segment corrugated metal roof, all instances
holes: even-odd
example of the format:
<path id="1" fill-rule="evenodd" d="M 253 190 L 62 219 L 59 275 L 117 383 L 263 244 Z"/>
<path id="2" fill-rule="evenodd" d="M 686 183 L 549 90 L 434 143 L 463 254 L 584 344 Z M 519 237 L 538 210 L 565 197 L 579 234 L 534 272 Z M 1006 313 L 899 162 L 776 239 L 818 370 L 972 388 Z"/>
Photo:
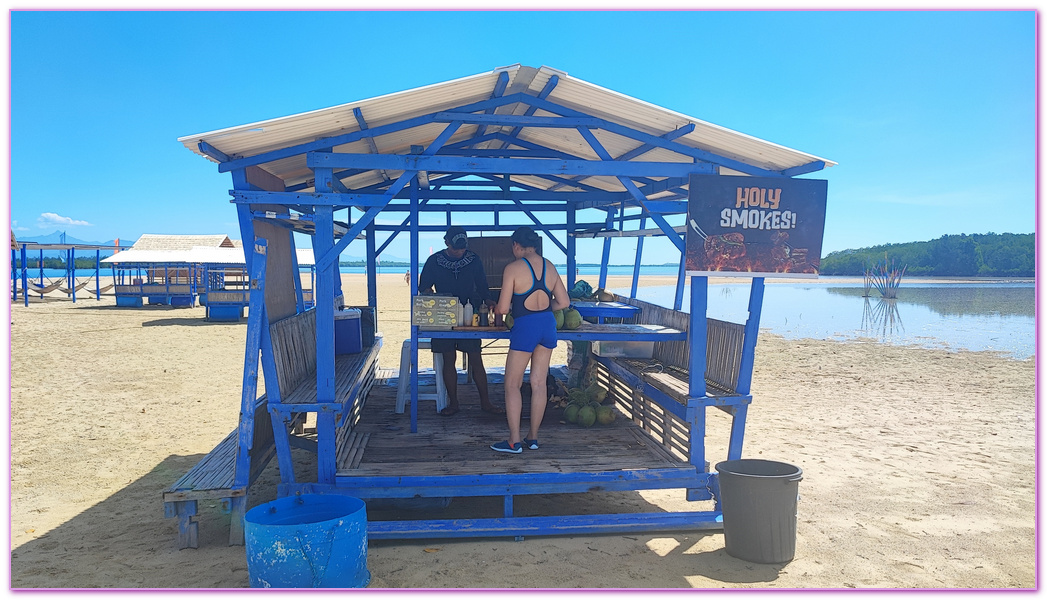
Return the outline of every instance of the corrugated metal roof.
<path id="1" fill-rule="evenodd" d="M 246 265 L 243 247 L 213 247 L 195 246 L 188 251 L 187 256 L 187 262 L 198 264 Z"/>
<path id="2" fill-rule="evenodd" d="M 147 250 L 132 248 L 102 260 L 103 263 L 124 264 L 156 264 L 161 263 L 172 264 L 176 263 L 199 264 L 246 265 L 243 247 L 220 247 L 196 246 L 188 249 L 166 250 Z M 296 250 L 299 267 L 313 266 L 315 263 L 312 248 L 300 248 Z"/>
<path id="3" fill-rule="evenodd" d="M 144 234 L 132 245 L 131 250 L 189 250 L 196 246 L 233 248 L 234 244 L 227 235 L 222 234 L 206 235 L 176 235 L 154 234 Z"/>
<path id="4" fill-rule="evenodd" d="M 230 157 L 248 157 L 322 138 L 356 132 L 361 129 L 352 111 L 358 107 L 369 129 L 491 98 L 501 71 L 510 77 L 505 95 L 522 92 L 536 97 L 554 75 L 560 79 L 547 99 L 557 104 L 659 137 L 691 123 L 695 130 L 676 139 L 678 143 L 775 172 L 817 161 L 833 166 L 834 162 L 747 135 L 586 82 L 549 67 L 536 68 L 514 65 L 485 73 L 318 110 L 179 138 L 180 142 L 195 153 L 206 156 L 197 146 L 202 140 Z M 583 158 L 596 159 L 596 153 L 574 129 L 534 127 L 522 130 L 520 138 Z M 407 154 L 412 146 L 428 146 L 445 127 L 444 123 L 432 123 L 374 137 L 375 146 L 381 154 Z M 306 182 L 314 177 L 303 154 L 266 163 L 260 166 L 290 186 Z M 612 156 L 619 156 L 642 145 L 636 140 L 602 130 L 593 132 Z M 635 161 L 689 162 L 688 158 L 665 149 L 655 149 L 631 159 Z M 350 187 L 357 188 L 381 182 L 384 178 L 375 170 L 344 180 Z M 585 178 L 587 184 L 610 190 L 624 189 L 615 178 Z M 365 140 L 334 147 L 336 152 L 368 153 L 372 151 Z M 514 176 L 514 180 L 548 189 L 556 185 L 545 178 Z M 479 125 L 462 125 L 448 143 L 472 137 Z M 496 109 L 497 114 L 523 114 L 529 106 L 521 102 Z M 487 127 L 487 132 L 500 130 L 508 133 L 512 127 Z M 487 146 L 500 146 L 500 142 L 489 142 Z M 550 114 L 538 109 L 537 116 Z M 397 176 L 400 172 L 394 171 L 386 175 Z"/>
<path id="5" fill-rule="evenodd" d="M 120 252 L 110 257 L 103 259 L 101 263 L 124 264 L 154 264 L 165 263 L 169 264 L 178 263 L 188 263 L 189 250 L 147 250 L 131 248 L 131 249 Z"/>

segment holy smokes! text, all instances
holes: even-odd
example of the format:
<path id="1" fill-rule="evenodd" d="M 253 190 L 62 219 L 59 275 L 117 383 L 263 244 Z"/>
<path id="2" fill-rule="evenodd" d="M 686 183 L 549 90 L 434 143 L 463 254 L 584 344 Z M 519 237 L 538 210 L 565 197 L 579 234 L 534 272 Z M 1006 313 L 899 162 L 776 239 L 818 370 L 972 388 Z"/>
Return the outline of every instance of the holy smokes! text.
<path id="1" fill-rule="evenodd" d="M 736 197 L 736 206 L 732 208 L 724 208 L 720 214 L 720 226 L 724 228 L 735 228 L 765 230 L 778 230 L 796 228 L 797 216 L 794 212 L 786 210 L 782 211 L 778 210 L 781 200 L 782 189 L 754 188 L 737 188 Z"/>

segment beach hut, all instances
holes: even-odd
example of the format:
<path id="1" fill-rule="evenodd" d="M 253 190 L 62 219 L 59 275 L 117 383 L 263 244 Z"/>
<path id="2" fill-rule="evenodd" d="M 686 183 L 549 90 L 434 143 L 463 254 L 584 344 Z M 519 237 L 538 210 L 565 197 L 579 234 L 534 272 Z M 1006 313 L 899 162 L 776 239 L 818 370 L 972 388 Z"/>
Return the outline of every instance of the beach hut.
<path id="1" fill-rule="evenodd" d="M 206 289 L 205 269 L 201 263 L 194 261 L 194 257 L 203 257 L 198 253 L 209 249 L 231 249 L 234 253 L 222 255 L 230 258 L 236 254 L 234 242 L 226 235 L 176 235 L 144 234 L 127 250 L 101 261 L 112 267 L 115 286 L 116 301 L 118 306 L 141 307 L 143 303 L 187 307 L 195 306 L 197 294 Z M 224 265 L 229 268 L 243 268 L 243 263 Z M 200 249 L 194 254 L 195 247 Z"/>
<path id="2" fill-rule="evenodd" d="M 730 130 L 605 89 L 552 68 L 514 65 L 490 72 L 320 110 L 179 138 L 186 148 L 214 162 L 232 177 L 232 194 L 246 247 L 251 290 L 240 420 L 235 431 L 163 496 L 169 515 L 179 517 L 183 545 L 195 544 L 195 500 L 222 497 L 233 511 L 231 541 L 239 539 L 248 485 L 274 454 L 280 466 L 280 493 L 346 494 L 366 499 L 430 499 L 494 496 L 501 499 L 501 515 L 459 519 L 371 520 L 369 539 L 564 534 L 721 528 L 718 477 L 706 459 L 705 434 L 710 407 L 727 413 L 731 439 L 724 458 L 740 458 L 765 275 L 783 271 L 816 273 L 818 249 L 756 239 L 763 219 L 781 235 L 785 216 L 758 215 L 786 190 L 810 183 L 798 177 L 831 166 L 833 162 Z M 614 427 L 565 429 L 545 419 L 543 449 L 520 457 L 495 454 L 487 446 L 504 434 L 504 420 L 479 423 L 465 415 L 447 420 L 419 410 L 417 356 L 420 338 L 505 339 L 509 331 L 497 327 L 428 331 L 412 326 L 409 352 L 410 412 L 400 415 L 372 389 L 381 335 L 350 354 L 336 354 L 336 312 L 341 302 L 337 265 L 339 255 L 362 233 L 367 257 L 367 305 L 377 306 L 375 258 L 399 235 L 410 236 L 412 296 L 418 279 L 419 232 L 443 232 L 452 222 L 474 232 L 507 232 L 529 223 L 567 256 L 567 289 L 574 285 L 577 241 L 589 237 L 603 241 L 602 287 L 613 237 L 665 235 L 681 254 L 676 306 L 663 308 L 619 295 L 613 303 L 583 307 L 592 315 L 628 317 L 624 323 L 585 323 L 560 339 L 601 345 L 590 375 L 607 390 L 620 416 Z M 679 488 L 691 502 L 713 501 L 692 511 L 607 514 L 523 514 L 515 505 L 534 495 Z M 707 274 L 721 269 L 752 278 L 747 319 L 740 324 L 707 318 Z M 316 257 L 315 308 L 305 310 L 292 231 L 307 231 Z M 721 188 L 730 193 L 726 231 L 694 212 Z M 291 446 L 315 450 L 318 472 L 304 476 L 292 468 Z M 316 415 L 315 439 L 299 436 L 301 414 Z M 631 358 L 609 351 L 612 346 L 647 348 L 647 358 Z M 685 282 L 691 288 L 690 311 L 680 311 Z M 737 227 L 755 225 L 739 239 L 730 229 L 732 217 Z M 266 395 L 257 395 L 258 369 L 265 373 Z M 347 232 L 336 240 L 335 217 L 347 225 Z M 486 226 L 459 216 L 489 215 Z M 393 224 L 376 221 L 377 214 L 399 215 Z"/>

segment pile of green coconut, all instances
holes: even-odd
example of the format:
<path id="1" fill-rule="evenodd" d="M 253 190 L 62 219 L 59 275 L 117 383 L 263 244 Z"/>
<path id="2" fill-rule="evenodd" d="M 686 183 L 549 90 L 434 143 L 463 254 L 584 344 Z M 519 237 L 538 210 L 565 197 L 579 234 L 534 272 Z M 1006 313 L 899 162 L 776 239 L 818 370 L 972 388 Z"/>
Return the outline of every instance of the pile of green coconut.
<path id="1" fill-rule="evenodd" d="M 573 330 L 578 328 L 584 320 L 579 312 L 574 307 L 568 307 L 570 308 L 553 311 L 553 314 L 556 320 L 556 328 L 559 330 Z M 504 318 L 506 327 L 511 330 L 513 325 L 513 320 L 512 316 L 507 314 Z"/>
<path id="2" fill-rule="evenodd" d="M 609 425 L 614 422 L 616 415 L 613 406 L 601 404 L 607 397 L 607 390 L 596 382 L 585 388 L 573 388 L 568 390 L 566 407 L 564 411 L 564 417 L 567 422 L 580 425 L 584 427 L 590 427 L 597 423 L 601 425 Z"/>

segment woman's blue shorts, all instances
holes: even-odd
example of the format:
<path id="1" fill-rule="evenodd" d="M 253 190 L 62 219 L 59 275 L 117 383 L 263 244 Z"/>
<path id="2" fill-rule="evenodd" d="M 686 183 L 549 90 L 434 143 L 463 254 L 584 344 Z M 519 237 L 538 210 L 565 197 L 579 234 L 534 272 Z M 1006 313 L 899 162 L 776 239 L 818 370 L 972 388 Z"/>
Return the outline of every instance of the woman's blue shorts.
<path id="1" fill-rule="evenodd" d="M 510 349 L 530 353 L 540 344 L 546 348 L 555 349 L 557 344 L 556 321 L 551 311 L 529 314 L 514 319 L 513 326 L 510 332 Z"/>

